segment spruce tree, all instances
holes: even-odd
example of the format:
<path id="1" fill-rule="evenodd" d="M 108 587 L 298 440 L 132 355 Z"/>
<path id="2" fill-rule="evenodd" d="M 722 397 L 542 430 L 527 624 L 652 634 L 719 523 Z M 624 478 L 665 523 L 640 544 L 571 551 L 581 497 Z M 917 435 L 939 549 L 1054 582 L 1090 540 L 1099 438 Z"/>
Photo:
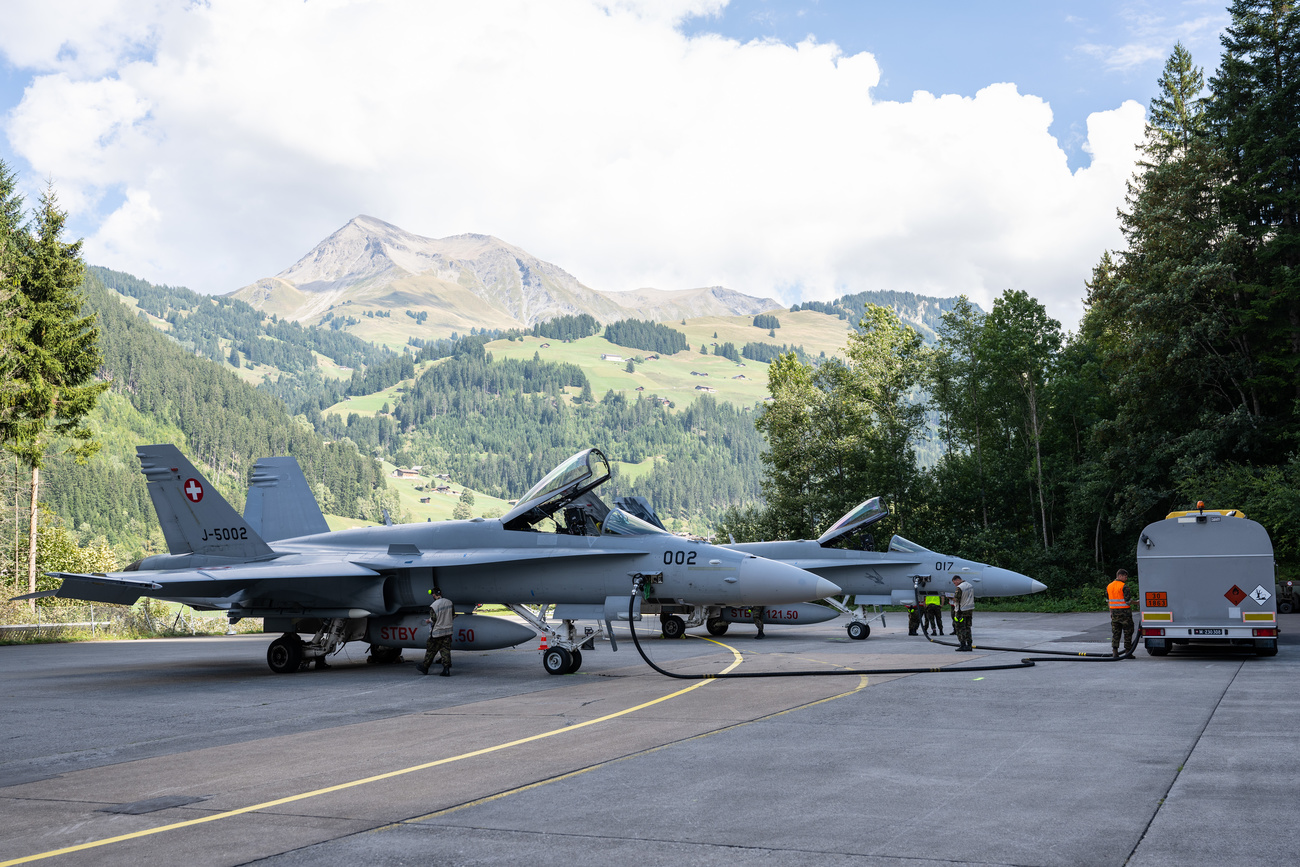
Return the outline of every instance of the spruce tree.
<path id="1" fill-rule="evenodd" d="M 14 325 L 14 353 L 11 363 L 13 387 L 5 396 L 12 420 L 6 445 L 31 471 L 28 567 L 29 592 L 36 592 L 36 557 L 40 470 L 44 467 L 47 449 L 57 440 L 64 451 L 83 462 L 99 447 L 84 420 L 109 383 L 93 380 L 101 363 L 95 314 L 83 315 L 81 242 L 63 243 L 62 238 L 67 214 L 59 209 L 53 189 L 47 189 L 35 214 L 31 231 L 19 235 L 20 256 L 15 291 L 5 305 Z"/>
<path id="2" fill-rule="evenodd" d="M 1224 156 L 1222 200 L 1223 220 L 1241 239 L 1233 263 L 1249 311 L 1242 339 L 1257 348 L 1259 367 L 1251 382 L 1261 400 L 1260 415 L 1270 416 L 1275 429 L 1292 448 L 1296 401 L 1300 399 L 1300 12 L 1293 0 L 1235 0 L 1230 9 L 1232 20 L 1221 40 L 1225 50 L 1218 73 L 1211 81 L 1212 99 L 1208 114 L 1214 141 Z"/>

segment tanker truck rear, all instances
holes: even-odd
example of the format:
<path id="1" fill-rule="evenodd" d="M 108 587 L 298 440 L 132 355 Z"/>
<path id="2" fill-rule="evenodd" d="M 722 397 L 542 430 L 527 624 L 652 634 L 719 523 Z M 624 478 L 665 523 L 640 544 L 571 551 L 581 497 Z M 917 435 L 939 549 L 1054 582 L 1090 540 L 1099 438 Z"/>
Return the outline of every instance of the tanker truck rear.
<path id="1" fill-rule="evenodd" d="M 1174 646 L 1197 645 L 1251 647 L 1259 657 L 1276 655 L 1278 630 L 1276 611 L 1274 554 L 1269 534 L 1261 525 L 1246 518 L 1239 510 L 1206 510 L 1200 502 L 1196 511 L 1170 513 L 1165 520 L 1149 524 L 1140 535 L 1137 552 L 1141 633 L 1148 655 L 1165 656 Z"/>

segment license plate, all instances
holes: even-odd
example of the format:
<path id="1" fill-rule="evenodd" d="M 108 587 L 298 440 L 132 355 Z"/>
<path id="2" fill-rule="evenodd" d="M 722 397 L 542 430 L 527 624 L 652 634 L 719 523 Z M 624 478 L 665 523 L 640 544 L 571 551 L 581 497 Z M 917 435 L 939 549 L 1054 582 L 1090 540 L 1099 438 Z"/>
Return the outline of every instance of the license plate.
<path id="1" fill-rule="evenodd" d="M 1193 635 L 1226 635 L 1226 629 L 1220 628 L 1196 628 L 1192 630 Z"/>

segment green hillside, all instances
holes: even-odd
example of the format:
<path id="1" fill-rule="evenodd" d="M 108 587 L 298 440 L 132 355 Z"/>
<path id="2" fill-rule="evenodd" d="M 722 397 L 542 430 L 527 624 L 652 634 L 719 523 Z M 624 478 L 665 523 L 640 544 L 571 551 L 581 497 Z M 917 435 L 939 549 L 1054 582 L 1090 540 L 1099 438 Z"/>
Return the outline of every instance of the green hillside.
<path id="1" fill-rule="evenodd" d="M 101 315 L 106 371 L 115 384 L 92 420 L 105 448 L 86 468 L 55 460 L 46 501 L 73 529 L 104 536 L 130 554 L 156 549 L 161 541 L 133 454 L 137 443 L 175 441 L 211 476 L 235 507 L 240 509 L 255 458 L 273 454 L 296 455 L 335 523 L 382 520 L 383 508 L 407 521 L 450 519 L 464 489 L 473 492 L 473 515 L 496 515 L 559 460 L 591 444 L 606 450 L 616 469 L 612 494 L 640 494 L 651 499 L 675 528 L 705 529 L 724 509 L 761 500 L 761 439 L 753 426 L 754 411 L 767 396 L 767 363 L 738 354 L 751 344 L 764 359 L 789 346 L 811 359 L 842 353 L 851 322 L 822 310 L 777 311 L 759 328 L 750 316 L 713 316 L 662 324 L 682 334 L 691 349 L 662 355 L 612 343 L 599 334 L 566 341 L 516 331 L 479 333 L 436 340 L 405 310 L 383 309 L 383 298 L 334 308 L 309 327 L 288 322 L 232 298 L 211 299 L 180 287 L 158 286 L 120 272 L 90 267 L 86 284 L 89 303 Z M 421 465 L 417 479 L 395 478 L 394 469 Z M 357 331 L 372 335 L 388 346 L 360 340 Z M 557 334 L 581 324 L 565 321 Z"/>

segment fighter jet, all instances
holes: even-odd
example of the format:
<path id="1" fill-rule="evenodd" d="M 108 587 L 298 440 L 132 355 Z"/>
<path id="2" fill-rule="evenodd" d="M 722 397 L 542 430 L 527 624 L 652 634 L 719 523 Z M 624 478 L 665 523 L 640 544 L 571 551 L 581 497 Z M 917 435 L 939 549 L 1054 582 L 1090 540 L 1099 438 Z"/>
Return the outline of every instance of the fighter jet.
<path id="1" fill-rule="evenodd" d="M 1045 585 L 1020 573 L 937 552 L 894 534 L 886 553 L 835 546 L 853 541 L 854 535 L 862 538 L 861 548 L 869 547 L 868 527 L 890 514 L 877 497 L 865 501 L 843 516 L 815 541 L 803 540 L 729 544 L 724 547 L 787 563 L 832 581 L 843 589 L 843 598 L 824 601 L 852 618 L 846 627 L 849 637 L 861 641 L 870 635 L 867 607 L 914 602 L 920 592 L 951 593 L 950 577 L 960 575 L 972 584 L 978 597 L 1026 595 L 1047 589 Z M 726 632 L 728 619 L 714 616 L 705 621 L 710 632 L 718 636 Z M 797 622 L 778 617 L 773 623 Z M 822 607 L 804 605 L 800 608 Z"/>
<path id="2" fill-rule="evenodd" d="M 542 663 L 549 674 L 573 672 L 581 665 L 581 649 L 605 633 L 616 651 L 611 621 L 627 618 L 633 575 L 645 578 L 644 603 L 702 606 L 781 605 L 840 593 L 837 585 L 802 570 L 741 552 L 680 538 L 616 509 L 608 509 L 592 492 L 611 476 L 607 458 L 594 447 L 573 455 L 541 480 L 503 518 L 377 526 L 330 532 L 293 458 L 262 459 L 255 467 L 246 515 L 242 518 L 172 444 L 141 446 L 136 451 L 170 553 L 148 557 L 114 573 L 48 573 L 63 580 L 59 589 L 38 594 L 128 605 L 143 596 L 226 612 L 232 624 L 244 618 L 264 617 L 264 631 L 284 633 L 268 647 L 267 664 L 276 673 L 289 673 L 323 661 L 349 641 L 368 641 L 374 661 L 399 659 L 402 647 L 423 647 L 430 590 L 436 586 L 457 606 L 452 645 L 477 650 L 513 646 L 536 636 L 519 623 L 470 613 L 478 603 L 499 603 L 510 608 L 550 641 Z M 554 604 L 558 629 L 528 606 Z M 589 619 L 598 623 L 579 634 L 574 621 Z"/>

